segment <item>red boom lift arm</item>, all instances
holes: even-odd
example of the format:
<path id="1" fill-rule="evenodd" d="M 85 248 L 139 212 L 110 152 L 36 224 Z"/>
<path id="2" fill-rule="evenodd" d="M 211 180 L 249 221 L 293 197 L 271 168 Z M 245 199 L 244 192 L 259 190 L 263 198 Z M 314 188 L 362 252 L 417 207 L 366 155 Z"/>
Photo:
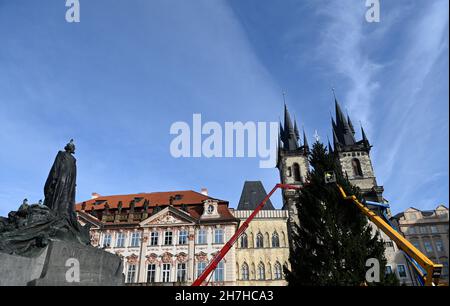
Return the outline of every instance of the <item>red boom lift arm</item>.
<path id="1" fill-rule="evenodd" d="M 230 239 L 223 247 L 220 252 L 215 255 L 209 264 L 200 276 L 193 282 L 192 286 L 200 286 L 205 280 L 216 268 L 219 263 L 232 247 L 233 245 L 244 232 L 248 228 L 249 224 L 255 217 L 264 206 L 267 201 L 278 188 L 285 189 L 300 189 L 303 187 L 293 185 L 281 184 L 277 184 L 262 201 L 256 208 L 252 213 L 243 223 L 237 230 L 233 236 Z"/>

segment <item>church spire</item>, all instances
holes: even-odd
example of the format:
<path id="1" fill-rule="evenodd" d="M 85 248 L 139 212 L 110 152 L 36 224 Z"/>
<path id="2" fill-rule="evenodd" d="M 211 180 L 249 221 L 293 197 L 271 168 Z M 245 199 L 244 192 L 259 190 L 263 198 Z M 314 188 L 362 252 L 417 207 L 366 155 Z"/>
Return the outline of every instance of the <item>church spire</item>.
<path id="1" fill-rule="evenodd" d="M 343 145 L 347 146 L 350 145 L 354 145 L 356 141 L 355 140 L 354 135 L 350 126 L 349 123 L 344 115 L 338 102 L 335 96 L 335 103 L 336 121 L 335 126 L 336 124 L 336 128 L 335 130 L 337 137 Z"/>
<path id="2" fill-rule="evenodd" d="M 309 145 L 307 139 L 307 138 L 304 127 L 303 128 L 303 135 L 304 143 L 304 147 L 308 152 L 309 150 Z"/>
<path id="3" fill-rule="evenodd" d="M 333 127 L 333 138 L 334 150 L 336 151 L 340 146 L 341 145 L 337 136 L 335 129 Z"/>
<path id="4" fill-rule="evenodd" d="M 328 136 L 327 134 L 328 148 L 328 153 L 331 153 L 329 154 L 333 153 L 333 149 L 330 143 L 330 141 L 328 137 Z"/>
<path id="5" fill-rule="evenodd" d="M 298 128 L 297 123 L 295 116 L 294 117 L 294 132 L 297 139 L 298 141 L 300 138 L 299 132 Z"/>
<path id="6" fill-rule="evenodd" d="M 355 132 L 354 127 L 348 114 L 347 113 L 347 118 L 348 124 L 353 135 L 355 135 Z"/>
<path id="7" fill-rule="evenodd" d="M 290 150 L 294 150 L 298 149 L 298 139 L 296 135 L 295 127 L 292 123 L 290 115 L 286 105 L 285 103 L 284 124 L 283 132 L 284 134 L 284 139 L 283 141 L 284 145 L 284 149 Z"/>
<path id="8" fill-rule="evenodd" d="M 371 146 L 366 135 L 364 130 L 362 126 L 361 124 L 361 126 L 362 140 L 366 147 L 370 148 Z"/>

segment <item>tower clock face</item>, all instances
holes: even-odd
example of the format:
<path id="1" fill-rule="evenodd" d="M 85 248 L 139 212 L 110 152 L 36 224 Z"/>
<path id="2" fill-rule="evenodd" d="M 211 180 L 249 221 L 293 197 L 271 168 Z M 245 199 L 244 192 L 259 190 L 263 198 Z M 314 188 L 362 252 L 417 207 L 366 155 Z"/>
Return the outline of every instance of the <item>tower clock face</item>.
<path id="1" fill-rule="evenodd" d="M 208 214 L 212 214 L 214 210 L 214 206 L 213 205 L 209 205 L 207 209 Z"/>

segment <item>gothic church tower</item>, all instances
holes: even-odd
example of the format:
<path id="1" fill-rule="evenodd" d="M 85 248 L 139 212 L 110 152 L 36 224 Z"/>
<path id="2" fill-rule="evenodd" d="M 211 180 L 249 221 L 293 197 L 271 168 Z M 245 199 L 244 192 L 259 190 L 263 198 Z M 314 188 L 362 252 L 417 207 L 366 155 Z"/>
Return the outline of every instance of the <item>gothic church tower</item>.
<path id="1" fill-rule="evenodd" d="M 279 170 L 281 183 L 300 186 L 304 184 L 309 170 L 309 164 L 308 160 L 309 148 L 307 140 L 303 130 L 303 146 L 301 143 L 296 119 L 293 124 L 287 107 L 285 104 L 284 113 L 284 128 L 280 121 L 280 125 L 278 151 L 277 166 Z M 297 214 L 296 204 L 298 201 L 298 191 L 294 190 L 282 190 L 283 204 L 283 209 L 288 210 L 288 234 L 290 242 L 294 224 L 299 224 L 298 213 Z"/>
<path id="2" fill-rule="evenodd" d="M 378 186 L 370 157 L 371 146 L 366 136 L 364 129 L 361 127 L 362 140 L 358 141 L 355 140 L 355 132 L 353 124 L 349 117 L 345 117 L 336 98 L 335 100 L 336 122 L 332 117 L 332 124 L 334 148 L 334 153 L 340 164 L 342 171 L 348 178 L 351 183 L 359 187 L 363 195 L 366 200 L 383 203 L 383 199 L 382 194 L 384 190 L 383 186 Z"/>

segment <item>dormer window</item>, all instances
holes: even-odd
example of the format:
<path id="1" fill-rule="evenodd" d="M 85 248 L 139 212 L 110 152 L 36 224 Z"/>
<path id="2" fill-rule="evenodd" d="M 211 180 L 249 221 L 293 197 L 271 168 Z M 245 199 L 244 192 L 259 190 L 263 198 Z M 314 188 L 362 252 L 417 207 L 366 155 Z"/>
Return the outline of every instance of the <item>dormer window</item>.
<path id="1" fill-rule="evenodd" d="M 218 212 L 218 201 L 216 200 L 209 199 L 204 201 L 203 213 L 201 217 L 202 218 L 219 218 L 220 216 Z"/>
<path id="2" fill-rule="evenodd" d="M 210 214 L 212 214 L 214 211 L 214 206 L 213 205 L 209 205 L 207 209 L 207 213 Z"/>

